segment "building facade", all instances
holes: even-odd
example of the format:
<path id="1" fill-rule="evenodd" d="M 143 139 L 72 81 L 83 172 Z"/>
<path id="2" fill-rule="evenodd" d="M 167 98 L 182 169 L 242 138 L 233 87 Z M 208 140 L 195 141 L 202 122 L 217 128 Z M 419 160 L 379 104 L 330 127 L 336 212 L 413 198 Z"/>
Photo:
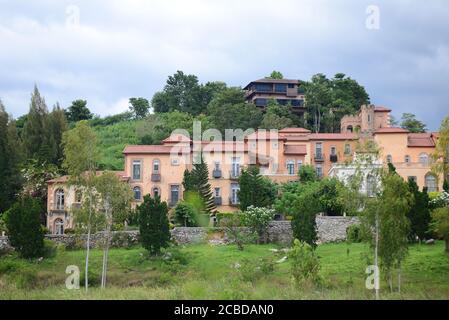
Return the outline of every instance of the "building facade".
<path id="1" fill-rule="evenodd" d="M 298 170 L 304 165 L 313 165 L 319 177 L 324 177 L 330 175 L 339 177 L 342 172 L 351 172 L 348 168 L 354 157 L 360 138 L 375 141 L 380 153 L 375 165 L 385 166 L 390 162 L 395 165 L 398 173 L 405 179 L 414 179 L 420 188 L 427 187 L 429 191 L 441 191 L 442 179 L 438 179 L 431 172 L 431 155 L 434 151 L 437 135 L 433 133 L 413 134 L 403 129 L 389 127 L 389 109 L 372 106 L 363 106 L 358 117 L 345 117 L 342 121 L 342 133 L 314 133 L 304 128 L 288 128 L 278 131 L 267 131 L 261 130 L 248 135 L 241 141 L 193 141 L 183 135 L 175 134 L 164 140 L 161 145 L 143 145 L 127 146 L 124 150 L 124 171 L 115 173 L 124 181 L 128 183 L 134 194 L 134 207 L 141 203 L 144 195 L 160 196 L 172 208 L 183 198 L 183 188 L 182 184 L 184 171 L 193 169 L 193 163 L 200 149 L 209 169 L 209 180 L 218 210 L 222 212 L 232 212 L 238 210 L 239 177 L 243 168 L 249 165 L 258 165 L 262 175 L 277 183 L 282 183 L 298 180 Z M 48 227 L 52 233 L 63 233 L 65 228 L 70 228 L 74 225 L 70 215 L 71 210 L 79 205 L 81 200 L 75 189 L 67 184 L 68 177 L 62 177 L 48 182 Z"/>

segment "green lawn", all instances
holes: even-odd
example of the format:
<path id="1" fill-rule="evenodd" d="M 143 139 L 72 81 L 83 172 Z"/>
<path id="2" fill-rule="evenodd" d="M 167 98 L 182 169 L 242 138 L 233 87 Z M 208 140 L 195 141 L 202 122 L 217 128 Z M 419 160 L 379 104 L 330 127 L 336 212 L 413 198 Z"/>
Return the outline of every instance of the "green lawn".
<path id="1" fill-rule="evenodd" d="M 66 251 L 60 247 L 55 255 L 40 262 L 22 260 L 13 255 L 0 258 L 0 299 L 373 299 L 373 293 L 365 288 L 365 271 L 369 252 L 365 244 L 324 244 L 317 248 L 321 263 L 321 284 L 317 286 L 294 287 L 290 279 L 288 262 L 277 264 L 274 272 L 249 281 L 242 280 L 240 271 L 234 267 L 236 263 L 242 264 L 244 259 L 256 260 L 261 257 L 272 257 L 277 260 L 283 257 L 283 253 L 274 253 L 269 249 L 280 248 L 274 245 L 248 245 L 243 252 L 238 251 L 235 246 L 192 245 L 172 250 L 172 259 L 148 258 L 143 248 L 121 249 L 111 249 L 110 254 L 110 263 L 108 275 L 108 287 L 105 291 L 93 286 L 87 294 L 82 290 L 67 290 L 64 285 L 66 276 L 65 270 L 68 265 L 76 265 L 83 269 L 84 251 Z M 449 299 L 449 255 L 444 253 L 443 243 L 439 242 L 435 246 L 419 245 L 412 246 L 403 268 L 402 294 L 390 292 L 382 281 L 381 299 Z M 92 279 L 98 283 L 101 266 L 102 252 L 94 249 L 91 259 Z"/>

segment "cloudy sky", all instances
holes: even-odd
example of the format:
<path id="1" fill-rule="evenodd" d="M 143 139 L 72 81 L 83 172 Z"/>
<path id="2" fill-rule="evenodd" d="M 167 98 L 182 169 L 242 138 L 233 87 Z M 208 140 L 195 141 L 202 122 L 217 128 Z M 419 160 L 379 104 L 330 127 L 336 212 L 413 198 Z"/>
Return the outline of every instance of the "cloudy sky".
<path id="1" fill-rule="evenodd" d="M 0 97 L 9 112 L 16 117 L 26 113 L 29 107 L 30 93 L 35 82 L 51 107 L 57 101 L 65 108 L 76 98 L 86 99 L 91 110 L 96 114 L 105 115 L 117 113 L 128 109 L 128 97 L 142 96 L 151 99 L 154 92 L 162 88 L 167 77 L 178 70 L 197 75 L 201 82 L 219 80 L 238 86 L 268 74 L 273 70 L 280 70 L 286 77 L 308 80 L 313 74 L 324 73 L 329 76 L 341 71 L 357 80 L 366 87 L 373 103 L 391 107 L 397 119 L 404 112 L 413 112 L 433 130 L 438 128 L 441 118 L 449 115 L 449 2 L 445 0 L 431 0 L 423 2 L 412 0 L 367 1 L 363 0 L 272 0 L 153 0 L 66 1 L 62 0 L 0 0 Z M 379 20 L 372 6 L 379 9 Z"/>

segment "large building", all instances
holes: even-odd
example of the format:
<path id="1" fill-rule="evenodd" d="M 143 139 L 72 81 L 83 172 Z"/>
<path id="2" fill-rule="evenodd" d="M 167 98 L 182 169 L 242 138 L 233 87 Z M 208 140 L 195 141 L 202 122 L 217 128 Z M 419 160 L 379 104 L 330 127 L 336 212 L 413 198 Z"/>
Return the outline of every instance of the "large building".
<path id="1" fill-rule="evenodd" d="M 389 162 L 393 163 L 402 177 L 415 180 L 420 188 L 427 187 L 430 192 L 440 190 L 442 182 L 431 173 L 430 155 L 434 152 L 437 135 L 433 133 L 413 134 L 403 129 L 389 127 L 389 109 L 372 106 L 363 106 L 358 117 L 345 117 L 342 121 L 342 133 L 314 133 L 302 128 L 288 128 L 278 131 L 258 131 L 247 136 L 241 141 L 193 141 L 183 135 L 175 134 L 164 140 L 161 145 L 143 145 L 127 146 L 124 150 L 124 171 L 116 174 L 129 184 L 134 193 L 134 207 L 142 202 L 145 194 L 157 195 L 172 208 L 183 198 L 183 188 L 182 183 L 184 171 L 192 169 L 195 151 L 201 149 L 209 170 L 209 180 L 218 210 L 222 212 L 237 211 L 239 202 L 238 195 L 239 185 L 238 180 L 242 169 L 250 164 L 256 164 L 261 168 L 261 174 L 278 183 L 282 183 L 297 180 L 297 172 L 302 165 L 313 165 L 319 177 L 331 175 L 338 176 L 336 169 L 351 162 L 356 152 L 359 139 L 369 139 L 375 141 L 380 150 L 380 156 L 376 161 L 377 165 L 386 166 Z M 64 229 L 72 227 L 71 210 L 79 205 L 81 197 L 74 188 L 67 185 L 67 177 L 62 177 L 48 182 L 48 227 L 52 233 L 62 233 Z"/>
<path id="2" fill-rule="evenodd" d="M 303 114 L 305 110 L 304 105 L 304 91 L 299 80 L 263 78 L 249 83 L 244 89 L 246 92 L 246 101 L 254 103 L 257 107 L 264 108 L 268 105 L 269 100 L 273 99 L 282 105 L 288 106 L 289 105 L 295 113 Z"/>

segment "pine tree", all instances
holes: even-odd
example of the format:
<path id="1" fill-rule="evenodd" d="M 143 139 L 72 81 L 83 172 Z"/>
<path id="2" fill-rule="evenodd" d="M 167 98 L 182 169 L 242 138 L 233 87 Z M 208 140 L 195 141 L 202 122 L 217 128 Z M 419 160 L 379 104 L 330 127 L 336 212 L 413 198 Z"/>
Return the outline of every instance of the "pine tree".
<path id="1" fill-rule="evenodd" d="M 59 106 L 58 102 L 54 107 L 52 112 L 50 113 L 49 118 L 50 141 L 49 145 L 51 146 L 51 163 L 57 165 L 58 167 L 61 165 L 63 158 L 63 154 L 62 139 L 64 132 L 68 130 L 68 125 L 65 113 L 63 109 Z"/>
<path id="2" fill-rule="evenodd" d="M 190 171 L 186 169 L 184 172 L 183 181 L 183 187 L 185 192 L 192 191 L 196 191 L 196 184 L 194 180 L 195 180 L 193 175 Z"/>
<path id="3" fill-rule="evenodd" d="M 209 172 L 207 164 L 203 159 L 202 154 L 199 159 L 201 160 L 196 162 L 192 171 L 192 176 L 193 182 L 200 195 L 203 200 L 205 205 L 205 209 L 206 213 L 211 214 L 215 214 L 216 210 L 216 206 L 214 200 L 213 194 L 211 190 L 211 186 L 209 182 Z"/>
<path id="4" fill-rule="evenodd" d="M 410 241 L 415 241 L 416 236 L 421 240 L 425 239 L 428 231 L 431 218 L 429 207 L 429 197 L 426 190 L 420 193 L 418 186 L 415 181 L 411 180 L 409 182 L 409 188 L 410 192 L 414 195 L 414 201 L 412 206 L 407 216 L 410 221 L 410 228 L 409 237 L 408 237 Z"/>
<path id="5" fill-rule="evenodd" d="M 139 214 L 140 232 L 140 240 L 144 248 L 150 252 L 150 254 L 155 255 L 159 254 L 161 250 L 169 245 L 170 238 L 169 223 L 167 215 L 168 213 L 168 208 L 166 202 L 161 202 L 159 197 L 153 198 L 149 195 L 144 197 L 144 202 L 136 208 Z"/>

